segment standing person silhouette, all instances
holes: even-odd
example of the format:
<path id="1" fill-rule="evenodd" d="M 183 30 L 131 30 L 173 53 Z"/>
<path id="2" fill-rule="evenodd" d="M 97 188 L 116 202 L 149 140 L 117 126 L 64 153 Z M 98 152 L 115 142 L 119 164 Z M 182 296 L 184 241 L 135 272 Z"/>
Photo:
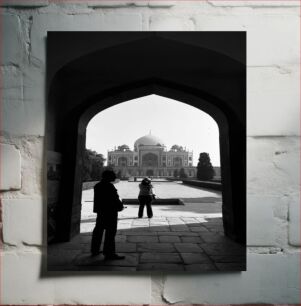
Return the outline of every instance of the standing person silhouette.
<path id="1" fill-rule="evenodd" d="M 152 206 L 151 205 L 153 200 L 155 196 L 153 193 L 153 187 L 151 183 L 151 180 L 145 177 L 139 185 L 139 188 L 140 190 L 138 198 L 139 202 L 140 206 L 139 204 L 138 218 L 142 218 L 143 216 L 144 207 L 146 204 L 148 218 L 152 218 L 153 216 Z"/>
<path id="2" fill-rule="evenodd" d="M 116 178 L 116 174 L 111 170 L 105 170 L 102 174 L 102 178 L 100 182 L 95 185 L 94 190 L 94 203 L 93 212 L 97 213 L 96 225 L 93 231 L 91 245 L 91 252 L 92 256 L 97 256 L 100 252 L 100 248 L 104 231 L 105 231 L 105 236 L 103 249 L 103 253 L 106 260 L 124 259 L 124 256 L 119 256 L 115 251 L 115 236 L 117 232 L 117 227 L 118 211 L 123 210 L 123 204 L 120 200 L 116 189 L 112 183 Z"/>

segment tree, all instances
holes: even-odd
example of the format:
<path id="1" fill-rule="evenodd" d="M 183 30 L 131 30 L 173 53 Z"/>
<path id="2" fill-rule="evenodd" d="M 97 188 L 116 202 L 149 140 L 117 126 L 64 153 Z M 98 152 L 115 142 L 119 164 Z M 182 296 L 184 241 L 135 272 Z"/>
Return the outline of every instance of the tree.
<path id="1" fill-rule="evenodd" d="M 83 181 L 94 181 L 99 180 L 101 179 L 101 175 L 104 169 L 104 163 L 105 159 L 103 155 L 91 150 L 87 149 L 86 148 L 84 153 L 83 160 Z"/>
<path id="2" fill-rule="evenodd" d="M 179 172 L 179 177 L 182 178 L 187 178 L 187 175 L 184 169 L 185 168 L 181 168 Z"/>
<path id="3" fill-rule="evenodd" d="M 103 164 L 104 163 L 102 158 L 96 158 L 92 159 L 91 175 L 91 179 L 94 181 L 99 180 L 101 179 L 101 175 L 104 169 Z"/>
<path id="4" fill-rule="evenodd" d="M 83 162 L 82 173 L 83 181 L 90 181 L 91 179 L 91 175 L 92 163 L 90 159 L 89 150 L 86 149 L 84 152 L 83 157 Z"/>
<path id="5" fill-rule="evenodd" d="M 121 170 L 119 170 L 116 175 L 116 176 L 119 180 L 120 178 L 121 180 L 122 174 Z"/>
<path id="6" fill-rule="evenodd" d="M 176 168 L 174 171 L 174 174 L 173 174 L 175 178 L 178 177 L 178 170 Z"/>
<path id="7" fill-rule="evenodd" d="M 213 177 L 215 173 L 213 167 L 211 163 L 209 154 L 205 152 L 201 153 L 200 152 L 199 161 L 197 167 L 197 178 L 200 180 L 211 180 Z"/>

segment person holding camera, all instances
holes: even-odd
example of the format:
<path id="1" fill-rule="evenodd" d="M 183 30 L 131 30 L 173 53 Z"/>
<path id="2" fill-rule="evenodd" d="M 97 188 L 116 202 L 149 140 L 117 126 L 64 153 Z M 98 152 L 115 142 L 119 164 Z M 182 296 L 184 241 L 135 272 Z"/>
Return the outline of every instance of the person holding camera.
<path id="1" fill-rule="evenodd" d="M 104 231 L 105 231 L 105 236 L 103 249 L 103 253 L 106 260 L 113 260 L 124 259 L 124 256 L 120 256 L 116 254 L 115 247 L 115 237 L 117 232 L 117 228 L 118 212 L 123 210 L 123 204 L 120 200 L 116 189 L 112 183 L 116 180 L 116 175 L 114 171 L 110 170 L 105 170 L 102 174 L 102 178 L 100 182 L 95 185 L 94 190 L 94 203 L 93 212 L 97 214 L 96 224 L 92 234 L 91 249 L 91 255 L 94 256 L 100 254 L 100 248 Z"/>
<path id="2" fill-rule="evenodd" d="M 146 205 L 148 219 L 153 217 L 152 205 L 151 207 L 152 202 L 155 198 L 155 196 L 153 192 L 153 187 L 151 183 L 151 180 L 145 177 L 139 185 L 139 197 L 138 195 L 139 205 L 138 218 L 142 218 L 143 216 L 144 206 Z"/>

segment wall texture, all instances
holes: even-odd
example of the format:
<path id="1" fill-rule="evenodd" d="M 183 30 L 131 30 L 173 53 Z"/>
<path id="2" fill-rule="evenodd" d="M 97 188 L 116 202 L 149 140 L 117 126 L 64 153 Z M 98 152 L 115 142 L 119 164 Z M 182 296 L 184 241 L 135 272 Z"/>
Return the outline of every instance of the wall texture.
<path id="1" fill-rule="evenodd" d="M 1 0 L 2 47 L 1 74 L 1 194 L 2 212 L 1 291 L 1 304 L 99 304 L 230 303 L 298 303 L 300 299 L 300 161 L 300 1 L 263 1 L 215 0 L 191 1 L 96 1 Z M 42 277 L 41 272 L 42 257 L 46 254 L 46 240 L 42 233 L 46 189 L 45 180 L 46 162 L 44 156 L 45 115 L 45 37 L 48 30 L 77 31 L 161 31 L 247 31 L 248 45 L 248 75 L 247 156 L 248 271 L 240 273 L 180 274 L 100 274 Z"/>

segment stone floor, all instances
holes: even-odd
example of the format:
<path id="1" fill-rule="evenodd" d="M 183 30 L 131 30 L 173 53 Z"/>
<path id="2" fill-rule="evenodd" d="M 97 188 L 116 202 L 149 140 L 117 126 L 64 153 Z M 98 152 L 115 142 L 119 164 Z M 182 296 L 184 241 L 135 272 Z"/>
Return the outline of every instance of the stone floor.
<path id="1" fill-rule="evenodd" d="M 54 244 L 48 247 L 48 270 L 53 271 L 169 271 L 188 271 L 193 272 L 234 270 L 238 271 L 245 270 L 245 248 L 225 237 L 223 232 L 221 208 L 221 194 L 203 189 L 191 187 L 174 182 L 170 183 L 155 183 L 156 193 L 160 198 L 175 197 L 180 197 L 185 205 L 153 205 L 154 216 L 151 220 L 146 217 L 141 219 L 137 218 L 138 205 L 129 205 L 119 214 L 118 231 L 116 238 L 116 249 L 119 254 L 126 256 L 125 260 L 105 261 L 101 253 L 98 257 L 91 257 L 89 252 L 92 232 L 95 222 L 95 216 L 92 212 L 93 191 L 89 190 L 83 192 L 82 200 L 83 206 L 82 211 L 81 234 L 68 243 Z M 124 198 L 134 198 L 138 188 L 137 184 L 122 182 L 116 185 L 120 196 Z"/>

